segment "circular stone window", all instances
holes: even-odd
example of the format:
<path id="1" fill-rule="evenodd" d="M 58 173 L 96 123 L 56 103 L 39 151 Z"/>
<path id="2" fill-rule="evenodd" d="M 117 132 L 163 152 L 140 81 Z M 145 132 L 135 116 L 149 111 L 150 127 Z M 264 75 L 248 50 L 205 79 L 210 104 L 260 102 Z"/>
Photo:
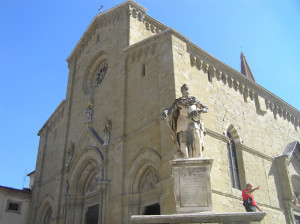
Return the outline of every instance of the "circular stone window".
<path id="1" fill-rule="evenodd" d="M 97 88 L 101 86 L 107 74 L 108 70 L 108 64 L 107 57 L 103 54 L 102 54 L 95 59 L 91 61 L 93 62 L 88 67 L 86 74 L 85 75 L 85 76 L 83 84 L 83 90 L 86 94 L 94 92 Z"/>

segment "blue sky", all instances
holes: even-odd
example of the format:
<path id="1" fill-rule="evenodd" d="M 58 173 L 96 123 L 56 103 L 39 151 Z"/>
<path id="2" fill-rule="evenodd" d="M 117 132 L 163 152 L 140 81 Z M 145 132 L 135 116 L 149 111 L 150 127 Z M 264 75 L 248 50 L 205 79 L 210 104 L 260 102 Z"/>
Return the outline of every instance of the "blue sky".
<path id="1" fill-rule="evenodd" d="M 61 101 L 65 99 L 68 75 L 66 59 L 95 15 L 97 15 L 99 6 L 104 5 L 104 11 L 124 2 L 120 0 L 104 0 L 100 1 L 92 0 L 81 1 L 77 0 L 52 1 L 46 0 L 42 1 L 32 0 L 26 1 L 16 0 L 14 1 L 2 1 L 0 11 L 0 24 L 1 28 L 0 43 L 0 95 L 1 99 L 0 118 L 0 185 L 17 188 L 28 187 L 28 178 L 24 179 L 25 174 L 34 171 L 39 141 L 37 133 Z M 139 3 L 148 9 L 148 14 L 164 24 L 175 29 L 187 37 L 194 43 L 212 55 L 235 69 L 240 71 L 240 53 L 243 51 L 257 83 L 299 110 L 300 106 L 299 92 L 300 76 L 299 68 L 300 60 L 300 0 L 281 1 L 277 0 L 188 0 L 184 1 L 174 0 L 140 0 Z"/>

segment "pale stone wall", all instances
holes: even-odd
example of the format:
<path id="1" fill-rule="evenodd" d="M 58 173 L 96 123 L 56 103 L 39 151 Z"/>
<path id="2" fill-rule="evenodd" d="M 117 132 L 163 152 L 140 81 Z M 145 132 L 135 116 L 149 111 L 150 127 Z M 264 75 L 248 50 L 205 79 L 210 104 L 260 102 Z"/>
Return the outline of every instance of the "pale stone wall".
<path id="1" fill-rule="evenodd" d="M 278 199 L 278 193 L 274 177 L 276 174 L 272 165 L 274 157 L 280 155 L 288 143 L 299 139 L 300 129 L 279 115 L 275 116 L 271 111 L 267 110 L 265 114 L 258 114 L 255 99 L 251 100 L 250 97 L 245 98 L 239 91 L 214 78 L 210 81 L 209 79 L 208 68 L 199 69 L 195 66 L 191 66 L 189 47 L 187 42 L 183 37 L 173 36 L 173 45 L 176 87 L 176 96 L 180 96 L 180 87 L 185 83 L 189 86 L 191 94 L 197 97 L 201 102 L 209 108 L 209 112 L 203 115 L 203 119 L 209 133 L 205 137 L 205 148 L 204 155 L 215 160 L 212 169 L 211 175 L 212 181 L 214 211 L 219 212 L 232 212 L 244 210 L 241 199 L 241 191 L 231 187 L 228 164 L 226 136 L 226 132 L 230 125 L 233 125 L 241 142 L 236 143 L 236 148 L 240 153 L 243 164 L 244 173 L 240 173 L 243 177 L 241 184 L 243 189 L 246 182 L 250 182 L 255 186 L 260 185 L 261 189 L 255 192 L 255 197 L 260 207 L 268 213 L 263 223 L 285 223 L 284 215 L 281 210 Z M 216 132 L 216 136 L 211 136 L 210 131 Z M 240 171 L 242 167 L 238 163 Z"/>
<path id="2" fill-rule="evenodd" d="M 142 207 L 157 202 L 161 204 L 161 212 L 165 214 L 173 213 L 175 208 L 173 203 L 169 203 L 174 201 L 173 187 L 170 181 L 170 166 L 169 161 L 173 158 L 176 148 L 171 140 L 168 130 L 162 120 L 161 112 L 165 109 L 167 101 L 174 99 L 174 86 L 173 65 L 170 36 L 165 35 L 159 38 L 151 40 L 150 42 L 146 40 L 131 48 L 127 51 L 128 63 L 127 97 L 126 112 L 126 131 L 127 135 L 125 147 L 126 152 L 125 159 L 126 163 L 124 167 L 126 171 L 125 181 L 128 185 L 130 189 L 139 179 L 129 173 L 139 173 L 143 164 L 153 167 L 157 170 L 159 177 L 159 184 L 156 189 L 151 190 L 155 196 L 151 197 L 143 195 L 141 201 L 135 200 L 136 204 L 130 205 L 134 208 L 133 212 L 129 206 L 129 208 L 123 208 L 125 211 L 129 209 L 130 213 L 125 220 L 129 220 L 130 216 L 134 214 L 142 214 Z M 146 149 L 153 152 L 146 158 L 139 156 Z M 145 73 L 143 77 L 142 71 L 143 63 L 145 66 Z M 132 61 L 132 56 L 139 54 L 140 51 L 140 57 L 134 57 Z M 156 158 L 160 158 L 155 167 Z M 130 193 L 138 193 L 136 188 L 135 191 Z"/>
<path id="3" fill-rule="evenodd" d="M 29 212 L 29 208 L 31 197 L 31 193 L 27 192 L 23 192 L 22 190 L 13 189 L 4 187 L 0 187 L 0 223 L 12 223 L 25 224 L 27 220 Z M 20 208 L 19 212 L 10 211 L 8 208 L 8 203 L 10 202 L 18 204 L 19 204 Z"/>
<path id="4" fill-rule="evenodd" d="M 47 201 L 46 198 L 51 198 L 52 201 L 54 197 L 55 198 L 59 198 L 59 188 L 61 180 L 60 177 L 60 172 L 63 167 L 64 153 L 64 144 L 66 119 L 65 112 L 65 101 L 62 102 L 48 120 L 39 132 L 40 140 L 35 172 L 34 175 L 34 182 L 32 188 L 33 192 L 32 197 L 31 209 L 29 213 L 28 223 L 32 223 L 37 219 L 36 214 L 43 209 L 41 205 Z M 58 204 L 58 200 L 56 203 L 52 203 L 52 211 L 55 211 L 55 215 L 59 209 Z"/>
<path id="5" fill-rule="evenodd" d="M 94 129 L 103 140 L 103 133 L 102 129 L 106 119 L 113 119 L 112 142 L 120 142 L 123 131 L 122 125 L 123 123 L 122 110 L 123 106 L 124 66 L 124 60 L 121 56 L 124 48 L 128 45 L 128 21 L 126 8 L 122 7 L 117 11 L 96 17 L 88 29 L 95 29 L 86 34 L 87 38 L 79 42 L 80 47 L 80 51 L 75 51 L 68 60 L 70 69 L 64 118 L 63 122 L 55 120 L 57 126 L 49 128 L 51 122 L 47 122 L 45 126 L 40 132 L 40 143 L 36 168 L 36 186 L 34 186 L 34 200 L 32 220 L 37 220 L 41 209 L 37 206 L 49 202 L 52 207 L 53 220 L 62 218 L 63 212 L 65 182 L 68 178 L 68 173 L 61 172 L 65 167 L 65 162 L 67 154 L 67 147 L 70 142 L 75 144 L 74 160 L 80 156 L 86 146 L 93 146 L 95 141 L 85 139 L 89 131 L 86 125 L 86 116 L 85 111 L 92 94 L 85 92 L 84 83 L 89 70 L 93 62 L 99 58 L 107 61 L 108 65 L 108 70 L 107 74 L 99 88 L 95 89 L 93 96 L 95 104 L 93 118 Z M 121 190 L 119 185 L 119 189 L 115 190 L 119 195 Z M 119 168 L 117 172 L 123 172 Z M 64 223 L 64 220 L 59 221 Z"/>
<path id="6" fill-rule="evenodd" d="M 99 41 L 91 42 L 82 53 L 78 59 L 76 65 L 76 74 L 74 74 L 74 82 L 72 86 L 75 90 L 71 98 L 73 102 L 71 110 L 69 140 L 74 141 L 75 147 L 75 152 L 74 157 L 78 157 L 82 151 L 86 146 L 94 145 L 95 143 L 85 140 L 86 136 L 82 135 L 87 131 L 85 111 L 91 94 L 87 94 L 82 91 L 86 76 L 93 61 L 100 57 L 100 60 L 106 60 L 108 65 L 107 73 L 101 85 L 94 90 L 93 97 L 94 102 L 93 123 L 93 128 L 103 140 L 103 128 L 106 119 L 112 120 L 112 132 L 111 140 L 114 144 L 109 152 L 108 158 L 114 158 L 115 154 L 111 154 L 117 151 L 122 154 L 118 146 L 122 144 L 123 127 L 124 99 L 123 95 L 124 91 L 124 59 L 121 57 L 123 50 L 128 44 L 128 22 L 125 9 L 120 12 L 120 19 L 116 23 L 101 27 L 96 32 L 95 36 L 99 35 Z M 117 167 L 115 163 L 110 164 L 106 171 L 109 178 L 115 183 L 109 193 L 110 197 L 120 197 L 122 190 L 122 183 L 120 178 L 122 175 L 122 170 L 123 162 L 119 159 L 115 159 L 121 162 Z M 115 220 L 111 223 L 119 223 L 121 217 L 120 210 L 115 213 L 111 213 Z M 107 211 L 114 211 L 108 205 Z M 116 206 L 112 201 L 111 206 Z"/>

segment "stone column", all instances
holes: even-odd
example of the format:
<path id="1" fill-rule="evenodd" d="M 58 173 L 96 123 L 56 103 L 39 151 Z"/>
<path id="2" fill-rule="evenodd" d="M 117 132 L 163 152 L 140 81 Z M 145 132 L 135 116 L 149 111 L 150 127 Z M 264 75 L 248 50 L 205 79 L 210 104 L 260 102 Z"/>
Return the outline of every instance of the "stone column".
<path id="1" fill-rule="evenodd" d="M 109 182 L 104 180 L 99 183 L 100 187 L 99 196 L 99 211 L 98 224 L 105 224 L 106 218 L 105 213 L 106 215 L 105 207 L 106 209 L 106 204 L 105 202 L 106 198 L 106 194 L 108 183 Z"/>

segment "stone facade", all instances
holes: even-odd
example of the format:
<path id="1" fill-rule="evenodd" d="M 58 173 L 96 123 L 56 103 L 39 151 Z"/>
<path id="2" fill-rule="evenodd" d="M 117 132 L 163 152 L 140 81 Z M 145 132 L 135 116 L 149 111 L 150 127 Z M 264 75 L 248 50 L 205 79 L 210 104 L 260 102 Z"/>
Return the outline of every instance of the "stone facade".
<path id="1" fill-rule="evenodd" d="M 131 223 L 131 216 L 148 213 L 173 214 L 176 210 L 173 179 L 170 163 L 177 149 L 171 138 L 170 133 L 161 116 L 162 111 L 180 96 L 180 87 L 185 83 L 189 86 L 193 95 L 209 108 L 209 113 L 203 115 L 206 131 L 204 156 L 214 160 L 211 172 L 212 206 L 215 212 L 223 213 L 244 211 L 241 198 L 241 190 L 248 182 L 261 186 L 261 190 L 255 192 L 256 201 L 267 214 L 262 223 L 289 223 L 288 212 L 292 210 L 283 205 L 278 198 L 281 193 L 280 182 L 277 181 L 278 172 L 274 159 L 282 154 L 288 143 L 299 141 L 300 131 L 300 112 L 240 73 L 219 61 L 192 43 L 184 36 L 160 23 L 146 14 L 146 9 L 135 2 L 129 0 L 95 17 L 67 60 L 70 69 L 66 98 L 58 107 L 39 132 L 40 140 L 34 179 L 32 200 L 28 223 L 92 223 L 96 220 L 100 223 Z M 228 157 L 229 136 L 229 132 L 235 145 L 240 186 L 232 187 Z M 292 173 L 299 179 L 299 165 Z M 289 175 L 287 170 L 286 178 L 290 179 Z M 287 201 L 292 203 L 293 197 Z"/>

